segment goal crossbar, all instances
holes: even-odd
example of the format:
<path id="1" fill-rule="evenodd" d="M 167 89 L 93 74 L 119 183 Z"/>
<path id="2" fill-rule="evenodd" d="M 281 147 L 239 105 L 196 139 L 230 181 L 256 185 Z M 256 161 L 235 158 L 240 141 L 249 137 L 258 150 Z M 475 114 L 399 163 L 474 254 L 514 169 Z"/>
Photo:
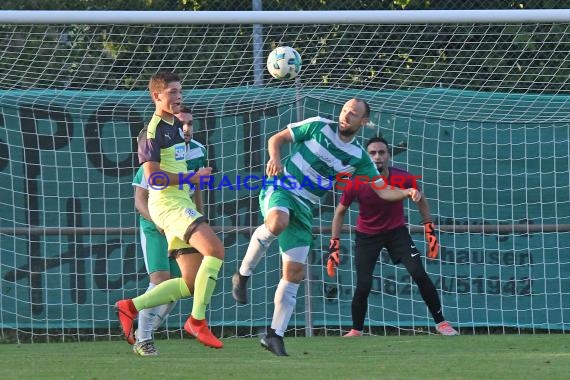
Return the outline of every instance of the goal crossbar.
<path id="1" fill-rule="evenodd" d="M 553 23 L 570 21 L 570 9 L 542 9 L 540 10 L 433 10 L 387 11 L 383 10 L 369 11 L 352 11 L 348 10 L 334 11 L 190 11 L 186 12 L 174 11 L 42 11 L 8 10 L 0 11 L 0 23 L 5 24 L 149 24 L 157 23 L 164 24 L 311 24 L 319 23 L 338 24 L 425 24 L 438 23 L 442 24 L 481 23 Z"/>

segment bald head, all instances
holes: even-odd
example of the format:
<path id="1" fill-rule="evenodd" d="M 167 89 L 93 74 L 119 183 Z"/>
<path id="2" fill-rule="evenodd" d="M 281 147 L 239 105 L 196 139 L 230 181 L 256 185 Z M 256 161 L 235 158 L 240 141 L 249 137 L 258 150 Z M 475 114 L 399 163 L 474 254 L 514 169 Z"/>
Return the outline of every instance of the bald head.
<path id="1" fill-rule="evenodd" d="M 361 99 L 353 98 L 345 103 L 341 111 L 339 118 L 339 133 L 341 137 L 347 140 L 351 139 L 360 129 L 363 126 L 369 122 L 370 108 L 367 102 Z"/>

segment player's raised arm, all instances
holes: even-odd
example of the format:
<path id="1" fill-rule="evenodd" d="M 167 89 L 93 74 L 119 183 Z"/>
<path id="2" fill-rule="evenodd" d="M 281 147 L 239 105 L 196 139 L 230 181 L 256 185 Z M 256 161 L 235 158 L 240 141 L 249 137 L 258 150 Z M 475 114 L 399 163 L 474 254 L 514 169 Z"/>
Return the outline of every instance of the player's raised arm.
<path id="1" fill-rule="evenodd" d="M 291 133 L 289 129 L 284 129 L 276 134 L 269 138 L 268 143 L 268 149 L 269 159 L 267 163 L 266 170 L 266 174 L 269 176 L 274 176 L 279 174 L 283 171 L 283 167 L 281 159 L 281 147 L 285 144 L 291 143 L 293 140 Z"/>

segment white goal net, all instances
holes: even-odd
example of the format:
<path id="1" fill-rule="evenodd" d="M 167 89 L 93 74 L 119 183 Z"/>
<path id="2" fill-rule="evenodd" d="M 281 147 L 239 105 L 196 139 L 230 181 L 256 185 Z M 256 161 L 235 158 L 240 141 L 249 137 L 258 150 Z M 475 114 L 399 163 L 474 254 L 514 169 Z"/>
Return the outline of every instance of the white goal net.
<path id="1" fill-rule="evenodd" d="M 404 12 L 366 12 L 371 19 L 376 14 L 378 22 L 361 21 L 344 12 L 350 25 L 314 11 L 314 22 L 286 18 L 293 12 L 266 12 L 278 21 L 224 22 L 212 11 L 200 24 L 189 14 L 174 24 L 157 12 L 153 24 L 90 19 L 65 23 L 44 18 L 19 22 L 0 11 L 0 224 L 0 339 L 107 339 L 120 336 L 113 305 L 116 300 L 141 294 L 149 285 L 141 252 L 131 181 L 137 167 L 136 137 L 154 110 L 146 88 L 150 76 L 160 70 L 172 70 L 182 77 L 185 103 L 194 110 L 196 139 L 205 145 L 217 180 L 264 174 L 267 138 L 291 122 L 317 115 L 336 120 L 344 102 L 355 95 L 371 104 L 373 125 L 362 130 L 359 140 L 381 135 L 394 146 L 393 164 L 421 177 L 420 184 L 430 203 L 441 245 L 439 259 L 425 261 L 426 270 L 436 285 L 446 318 L 463 333 L 531 330 L 566 332 L 570 329 L 570 131 L 570 13 L 558 10 L 559 21 L 547 21 L 540 12 L 526 11 L 524 22 L 508 18 L 517 12 L 507 12 L 499 22 L 482 10 L 475 19 L 450 22 L 463 12 L 435 12 L 433 20 L 423 21 L 424 12 L 409 12 L 420 18 L 394 23 Z M 245 253 L 252 229 L 262 222 L 256 191 L 217 185 L 207 196 L 207 216 L 225 244 L 226 258 L 208 314 L 211 325 L 224 337 L 256 335 L 271 323 L 274 290 L 281 274 L 276 242 L 251 279 L 250 305 L 237 306 L 231 295 L 231 277 Z M 314 242 L 310 256 L 308 278 L 301 287 L 289 334 L 337 334 L 351 327 L 350 305 L 355 283 L 352 255 L 357 207 L 351 209 L 342 239 L 343 259 L 337 279 L 328 278 L 322 261 L 328 245 L 332 215 L 340 194 L 331 192 L 315 211 Z M 367 333 L 432 332 L 433 320 L 405 268 L 393 265 L 384 251 L 376 269 L 366 322 Z M 263 67 L 268 53 L 278 45 L 292 45 L 304 59 L 300 76 L 294 81 L 273 80 Z M 165 325 L 168 335 L 178 336 L 192 304 L 187 299 L 178 306 Z M 415 242 L 423 253 L 425 245 L 419 214 L 412 203 L 405 206 Z"/>

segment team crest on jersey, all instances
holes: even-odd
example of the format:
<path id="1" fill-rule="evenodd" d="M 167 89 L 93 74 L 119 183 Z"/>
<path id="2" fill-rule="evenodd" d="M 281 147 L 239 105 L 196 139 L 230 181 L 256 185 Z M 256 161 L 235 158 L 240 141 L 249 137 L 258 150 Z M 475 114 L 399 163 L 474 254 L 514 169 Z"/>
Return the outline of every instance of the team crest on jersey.
<path id="1" fill-rule="evenodd" d="M 195 218 L 197 214 L 197 211 L 191 208 L 186 208 L 185 210 L 185 214 L 190 218 Z"/>
<path id="2" fill-rule="evenodd" d="M 185 158 L 185 145 L 182 144 L 180 145 L 175 146 L 175 160 L 184 160 Z"/>

